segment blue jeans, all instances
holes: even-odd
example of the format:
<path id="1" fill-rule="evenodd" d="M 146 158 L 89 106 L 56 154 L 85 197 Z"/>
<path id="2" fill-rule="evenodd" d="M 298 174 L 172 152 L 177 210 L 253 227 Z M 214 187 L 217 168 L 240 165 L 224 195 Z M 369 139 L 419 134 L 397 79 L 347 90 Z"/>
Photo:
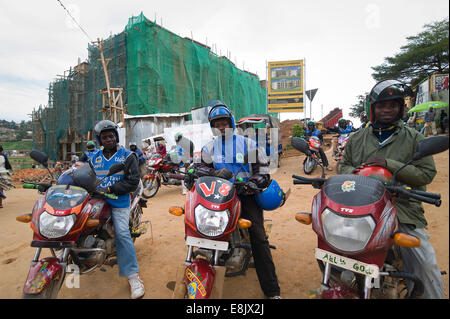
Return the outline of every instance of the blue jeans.
<path id="1" fill-rule="evenodd" d="M 119 270 L 119 276 L 128 276 L 133 274 L 138 273 L 139 269 L 134 244 L 131 237 L 129 226 L 130 207 L 125 208 L 112 208 L 112 218 L 114 226 L 115 234 L 115 241 L 117 254 L 117 258 Z"/>

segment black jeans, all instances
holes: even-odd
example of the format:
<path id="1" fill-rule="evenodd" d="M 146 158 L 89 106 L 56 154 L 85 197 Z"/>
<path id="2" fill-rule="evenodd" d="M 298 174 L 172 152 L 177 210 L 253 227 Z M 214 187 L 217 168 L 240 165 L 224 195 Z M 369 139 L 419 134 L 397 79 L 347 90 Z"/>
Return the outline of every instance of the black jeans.
<path id="1" fill-rule="evenodd" d="M 253 196 L 241 195 L 239 197 L 241 201 L 241 217 L 251 221 L 252 225 L 249 229 L 251 247 L 256 269 L 256 271 L 259 281 L 262 290 L 267 297 L 271 297 L 280 295 L 280 290 L 270 249 L 268 241 L 265 234 L 263 210 L 258 206 Z"/>
<path id="2" fill-rule="evenodd" d="M 324 166 L 324 167 L 328 167 L 329 165 L 326 155 L 321 147 L 320 149 L 319 147 L 319 153 L 322 160 L 322 162 Z"/>

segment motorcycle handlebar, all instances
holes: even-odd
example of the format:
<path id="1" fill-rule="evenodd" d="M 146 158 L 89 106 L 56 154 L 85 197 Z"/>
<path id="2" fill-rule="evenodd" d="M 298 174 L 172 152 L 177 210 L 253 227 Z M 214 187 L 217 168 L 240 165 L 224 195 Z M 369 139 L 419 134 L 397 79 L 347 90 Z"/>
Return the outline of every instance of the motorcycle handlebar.
<path id="1" fill-rule="evenodd" d="M 35 183 L 25 182 L 24 181 L 23 188 L 28 189 L 36 189 L 40 191 L 40 192 L 44 192 L 53 185 L 51 184 L 39 183 Z"/>
<path id="2" fill-rule="evenodd" d="M 391 192 L 395 193 L 399 193 L 411 198 L 413 198 L 419 201 L 434 205 L 439 208 L 441 204 L 441 199 L 436 198 L 439 194 L 423 192 L 424 191 L 409 190 L 405 188 L 397 186 L 386 186 L 387 189 Z"/>

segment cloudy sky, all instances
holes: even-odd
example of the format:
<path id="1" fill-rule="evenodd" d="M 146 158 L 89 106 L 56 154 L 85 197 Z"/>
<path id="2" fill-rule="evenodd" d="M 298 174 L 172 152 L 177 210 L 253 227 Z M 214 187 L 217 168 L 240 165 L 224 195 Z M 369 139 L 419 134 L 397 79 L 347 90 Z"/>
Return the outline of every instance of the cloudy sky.
<path id="1" fill-rule="evenodd" d="M 224 54 L 230 51 L 231 59 L 239 67 L 259 75 L 260 79 L 266 79 L 266 62 L 305 59 L 305 89 L 319 88 L 312 105 L 312 115 L 317 121 L 335 107 L 343 108 L 346 116 L 351 105 L 357 102 L 357 96 L 370 90 L 375 83 L 371 76 L 371 67 L 383 63 L 385 57 L 398 53 L 402 45 L 406 44 L 406 37 L 421 32 L 425 24 L 444 19 L 448 15 L 449 5 L 448 0 L 347 0 L 340 1 L 320 0 L 309 1 L 291 0 L 270 1 L 266 0 L 181 0 L 111 1 L 59 0 L 20 1 L 0 0 L 0 119 L 19 121 L 28 120 L 33 109 L 48 103 L 48 84 L 70 67 L 76 65 L 79 57 L 83 61 L 87 59 L 87 46 L 91 39 L 104 38 L 123 31 L 130 17 L 143 13 L 150 21 L 156 19 L 158 24 L 183 37 L 193 35 L 195 40 L 215 46 L 218 52 Z M 70 11 L 88 35 L 84 34 L 74 23 L 63 8 L 60 2 Z M 280 119 L 305 117 L 305 113 L 284 113 Z M 306 101 L 307 115 L 309 117 L 309 100 Z"/>

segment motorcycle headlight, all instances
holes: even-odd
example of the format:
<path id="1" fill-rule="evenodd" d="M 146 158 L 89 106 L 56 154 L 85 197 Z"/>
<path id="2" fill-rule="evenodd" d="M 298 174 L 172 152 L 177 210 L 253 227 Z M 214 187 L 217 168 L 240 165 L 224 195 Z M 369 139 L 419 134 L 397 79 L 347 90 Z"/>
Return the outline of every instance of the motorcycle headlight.
<path id="1" fill-rule="evenodd" d="M 351 217 L 339 215 L 331 210 L 327 208 L 322 213 L 321 217 L 325 238 L 328 243 L 339 250 L 351 252 L 359 251 L 365 248 L 375 228 L 376 224 L 372 217 L 368 215 L 366 216 Z"/>
<path id="2" fill-rule="evenodd" d="M 45 211 L 41 215 L 39 219 L 39 229 L 41 234 L 47 238 L 52 239 L 59 238 L 65 236 L 70 230 L 74 224 L 77 216 L 73 214 L 64 216 L 58 216 L 52 215 Z"/>
<path id="3" fill-rule="evenodd" d="M 216 211 L 210 210 L 201 205 L 197 205 L 195 209 L 195 217 L 197 228 L 199 232 L 207 236 L 214 237 L 221 235 L 225 230 L 227 226 L 229 219 L 229 210 L 220 211 Z"/>

